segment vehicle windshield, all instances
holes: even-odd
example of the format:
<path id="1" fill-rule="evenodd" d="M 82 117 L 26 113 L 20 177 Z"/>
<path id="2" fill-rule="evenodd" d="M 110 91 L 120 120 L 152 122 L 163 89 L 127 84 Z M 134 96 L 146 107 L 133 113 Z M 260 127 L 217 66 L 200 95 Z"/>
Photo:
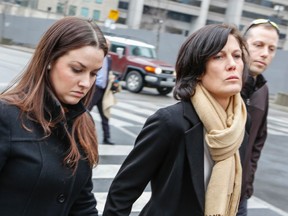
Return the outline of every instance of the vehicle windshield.
<path id="1" fill-rule="evenodd" d="M 154 48 L 147 47 L 135 46 L 131 46 L 131 53 L 133 56 L 137 56 L 149 58 L 156 59 L 156 53 Z"/>

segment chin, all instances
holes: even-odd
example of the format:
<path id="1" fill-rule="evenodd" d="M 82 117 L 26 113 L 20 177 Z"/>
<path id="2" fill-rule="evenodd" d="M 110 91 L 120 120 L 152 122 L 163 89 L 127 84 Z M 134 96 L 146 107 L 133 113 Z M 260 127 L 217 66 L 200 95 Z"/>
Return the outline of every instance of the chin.
<path id="1" fill-rule="evenodd" d="M 236 94 L 240 93 L 241 89 L 241 87 L 236 87 L 238 88 L 234 88 L 229 91 L 229 92 L 231 95 L 232 96 Z"/>
<path id="2" fill-rule="evenodd" d="M 61 101 L 62 103 L 70 105 L 75 105 L 79 103 L 80 99 L 78 100 L 72 99 L 74 100 L 69 99 L 71 100 L 65 100 Z"/>

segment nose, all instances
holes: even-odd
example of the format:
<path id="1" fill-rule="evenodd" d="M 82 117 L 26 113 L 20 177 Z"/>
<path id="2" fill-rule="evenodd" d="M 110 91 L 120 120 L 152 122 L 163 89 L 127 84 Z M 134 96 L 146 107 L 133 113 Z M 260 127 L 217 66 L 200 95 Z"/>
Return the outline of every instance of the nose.
<path id="1" fill-rule="evenodd" d="M 86 73 L 84 74 L 80 77 L 79 84 L 79 86 L 87 88 L 89 88 L 91 84 L 91 80 L 89 72 L 87 75 Z"/>
<path id="2" fill-rule="evenodd" d="M 266 58 L 269 54 L 269 47 L 265 47 L 262 49 L 261 56 L 262 57 Z"/>
<path id="3" fill-rule="evenodd" d="M 228 58 L 228 62 L 226 67 L 228 71 L 232 71 L 236 70 L 236 63 L 233 57 L 231 56 L 232 57 Z"/>

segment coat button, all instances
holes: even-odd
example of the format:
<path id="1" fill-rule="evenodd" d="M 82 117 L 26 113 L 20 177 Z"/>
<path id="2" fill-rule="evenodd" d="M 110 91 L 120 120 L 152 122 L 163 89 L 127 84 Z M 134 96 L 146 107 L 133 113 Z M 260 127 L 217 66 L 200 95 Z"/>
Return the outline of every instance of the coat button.
<path id="1" fill-rule="evenodd" d="M 58 195 L 57 199 L 59 203 L 64 203 L 65 202 L 65 198 L 64 194 L 59 194 L 61 195 Z"/>

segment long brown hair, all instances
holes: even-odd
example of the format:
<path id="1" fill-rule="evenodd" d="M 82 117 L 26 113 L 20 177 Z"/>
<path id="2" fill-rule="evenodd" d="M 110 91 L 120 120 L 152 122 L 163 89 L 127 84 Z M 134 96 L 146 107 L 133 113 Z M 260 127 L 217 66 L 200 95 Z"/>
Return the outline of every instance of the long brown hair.
<path id="1" fill-rule="evenodd" d="M 21 111 L 21 116 L 25 115 L 31 120 L 40 124 L 44 131 L 44 137 L 50 136 L 53 128 L 59 121 L 65 119 L 65 113 L 63 107 L 59 117 L 56 119 L 48 120 L 45 117 L 45 96 L 47 93 L 57 100 L 50 83 L 48 65 L 54 62 L 60 57 L 72 50 L 87 46 L 94 46 L 104 51 L 105 56 L 108 50 L 105 38 L 99 27 L 92 21 L 74 17 L 66 17 L 57 21 L 45 32 L 35 50 L 34 54 L 23 73 L 0 95 L 0 99 L 4 100 L 11 104 L 16 105 Z M 85 113 L 77 117 L 74 122 L 70 132 L 65 127 L 70 143 L 69 151 L 63 162 L 68 162 L 72 167 L 76 168 L 81 156 L 79 149 L 77 147 L 76 141 L 79 143 L 84 151 L 91 166 L 98 164 L 98 146 L 94 123 L 89 113 Z M 85 97 L 81 100 L 86 108 L 90 101 L 95 88 L 91 88 Z M 22 126 L 28 130 L 31 130 L 25 126 L 22 120 Z"/>

